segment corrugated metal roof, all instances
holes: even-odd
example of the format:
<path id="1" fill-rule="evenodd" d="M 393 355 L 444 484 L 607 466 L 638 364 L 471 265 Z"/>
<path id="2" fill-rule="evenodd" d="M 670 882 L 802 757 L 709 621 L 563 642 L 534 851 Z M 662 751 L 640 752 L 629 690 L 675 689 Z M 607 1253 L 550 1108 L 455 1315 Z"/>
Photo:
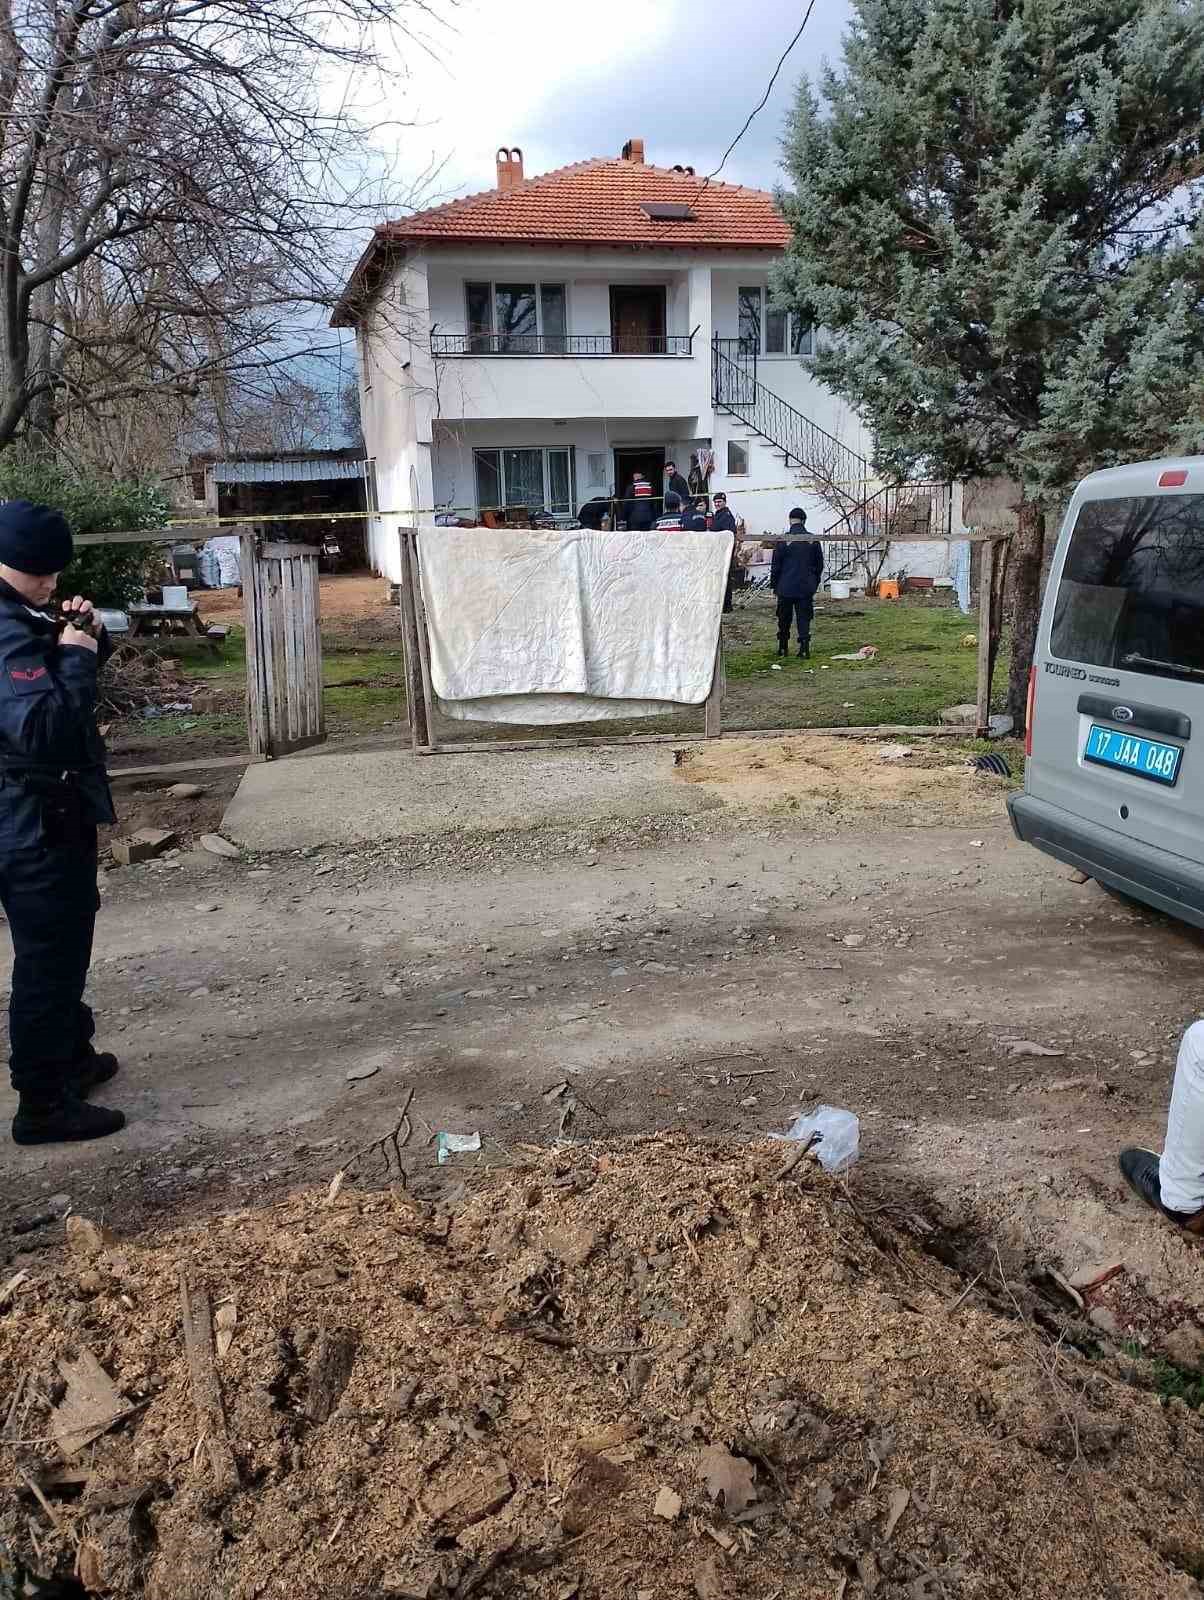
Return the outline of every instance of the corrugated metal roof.
<path id="1" fill-rule="evenodd" d="M 327 458 L 289 461 L 216 461 L 209 469 L 215 482 L 231 484 L 344 481 L 362 479 L 364 462 L 356 460 Z"/>

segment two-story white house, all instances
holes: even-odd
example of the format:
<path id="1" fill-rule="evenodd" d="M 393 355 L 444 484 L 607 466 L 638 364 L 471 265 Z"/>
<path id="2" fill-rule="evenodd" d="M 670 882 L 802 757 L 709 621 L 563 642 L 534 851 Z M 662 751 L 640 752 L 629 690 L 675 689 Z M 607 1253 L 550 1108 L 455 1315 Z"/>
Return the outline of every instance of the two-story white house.
<path id="1" fill-rule="evenodd" d="M 704 180 L 687 167 L 649 166 L 640 139 L 631 139 L 621 154 L 526 178 L 519 150 L 499 152 L 496 188 L 377 227 L 336 309 L 333 325 L 357 330 L 363 429 L 369 458 L 369 498 L 381 512 L 369 539 L 376 568 L 397 576 L 396 525 L 409 512 L 428 520 L 434 508 L 474 517 L 487 507 L 526 506 L 569 515 L 592 496 L 622 494 L 637 469 L 661 492 L 666 461 L 687 476 L 693 455 L 713 462 L 708 491 L 724 490 L 751 534 L 781 530 L 790 506 L 802 500 L 817 531 L 840 520 L 828 497 L 799 491 L 815 465 L 844 484 L 867 481 L 870 445 L 858 417 L 811 376 L 816 330 L 770 301 L 769 268 L 788 242 L 788 229 L 768 192 Z"/>

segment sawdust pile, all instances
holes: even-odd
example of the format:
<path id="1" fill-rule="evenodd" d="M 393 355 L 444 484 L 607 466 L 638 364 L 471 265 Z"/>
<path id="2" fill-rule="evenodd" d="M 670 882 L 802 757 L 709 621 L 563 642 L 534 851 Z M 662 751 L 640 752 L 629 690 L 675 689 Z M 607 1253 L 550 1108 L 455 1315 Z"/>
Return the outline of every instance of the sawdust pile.
<path id="1" fill-rule="evenodd" d="M 810 818 L 839 820 L 881 812 L 889 814 L 897 824 L 972 821 L 1000 815 L 1009 786 L 1007 780 L 975 772 L 941 740 L 864 741 L 848 738 L 810 735 L 764 739 L 725 739 L 681 749 L 674 773 L 680 781 L 709 787 L 729 805 L 791 812 Z"/>
<path id="2" fill-rule="evenodd" d="M 92 1591 L 168 1598 L 540 1596 L 540 1600 L 875 1596 L 880 1600 L 1000 1597 L 1198 1596 L 1200 1419 L 1117 1382 L 1100 1364 L 1040 1342 L 1031 1325 L 998 1315 L 889 1222 L 805 1163 L 780 1179 L 781 1147 L 707 1144 L 669 1137 L 558 1152 L 490 1177 L 450 1209 L 419 1206 L 401 1193 L 308 1193 L 141 1242 L 112 1243 L 76 1222 L 73 1256 L 32 1270 L 0 1317 L 0 1423 L 10 1439 L 65 1441 L 0 1445 L 0 1539 L 32 1569 L 76 1570 Z M 88 1444 L 88 1396 L 125 1414 Z M 184 1348 L 181 1267 L 197 1342 L 192 1371 Z M 213 1327 L 216 1375 L 204 1356 Z"/>

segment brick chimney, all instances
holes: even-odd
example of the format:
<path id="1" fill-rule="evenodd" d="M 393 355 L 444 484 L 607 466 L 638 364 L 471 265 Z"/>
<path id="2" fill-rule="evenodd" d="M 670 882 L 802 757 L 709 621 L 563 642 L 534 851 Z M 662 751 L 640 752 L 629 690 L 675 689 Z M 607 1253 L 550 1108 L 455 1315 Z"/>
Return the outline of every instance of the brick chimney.
<path id="1" fill-rule="evenodd" d="M 523 181 L 523 158 L 521 149 L 517 147 L 510 148 L 499 147 L 497 154 L 497 187 L 499 191 L 507 191 Z"/>
<path id="2" fill-rule="evenodd" d="M 645 164 L 644 143 L 643 138 L 634 138 L 628 140 L 623 147 L 621 154 L 621 159 L 637 164 Z"/>

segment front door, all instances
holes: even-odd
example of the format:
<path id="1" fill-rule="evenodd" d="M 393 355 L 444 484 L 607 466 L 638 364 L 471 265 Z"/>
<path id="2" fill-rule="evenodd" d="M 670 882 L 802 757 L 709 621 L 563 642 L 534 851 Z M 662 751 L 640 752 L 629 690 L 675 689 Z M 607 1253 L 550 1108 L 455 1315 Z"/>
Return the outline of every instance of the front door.
<path id="1" fill-rule="evenodd" d="M 664 285 L 644 287 L 612 285 L 610 290 L 612 351 L 617 354 L 657 354 L 665 352 L 666 292 Z"/>
<path id="2" fill-rule="evenodd" d="M 632 481 L 633 472 L 640 471 L 651 484 L 656 516 L 660 516 L 662 511 L 663 481 L 666 452 L 664 447 L 656 448 L 616 448 L 614 452 L 615 476 L 615 492 L 620 498 L 624 496 Z"/>

